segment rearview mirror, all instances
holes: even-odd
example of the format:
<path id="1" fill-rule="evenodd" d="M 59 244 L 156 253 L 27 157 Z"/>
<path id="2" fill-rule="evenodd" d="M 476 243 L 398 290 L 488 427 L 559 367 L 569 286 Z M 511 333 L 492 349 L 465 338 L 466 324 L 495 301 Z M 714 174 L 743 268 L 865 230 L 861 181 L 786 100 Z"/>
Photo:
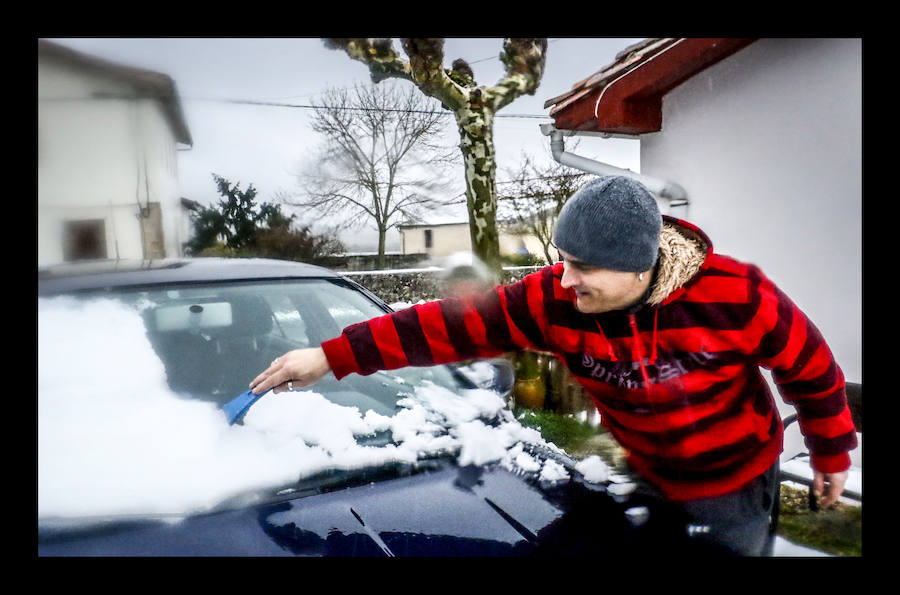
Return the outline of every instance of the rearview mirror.
<path id="1" fill-rule="evenodd" d="M 231 304 L 227 302 L 209 302 L 211 303 L 182 304 L 157 308 L 154 312 L 154 325 L 156 330 L 162 332 L 181 331 L 204 330 L 232 326 L 232 311 Z"/>

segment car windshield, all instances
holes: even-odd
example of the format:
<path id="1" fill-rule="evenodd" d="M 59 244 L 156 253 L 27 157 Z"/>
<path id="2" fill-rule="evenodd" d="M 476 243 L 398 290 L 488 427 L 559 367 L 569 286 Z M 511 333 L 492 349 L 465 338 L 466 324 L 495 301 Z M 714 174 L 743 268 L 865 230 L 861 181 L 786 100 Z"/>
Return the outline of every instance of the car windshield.
<path id="1" fill-rule="evenodd" d="M 290 350 L 320 345 L 324 341 L 338 336 L 345 326 L 383 314 L 384 310 L 358 290 L 338 280 L 309 279 L 304 280 L 175 286 L 117 292 L 116 299 L 140 312 L 149 342 L 165 367 L 169 387 L 181 396 L 223 404 L 247 390 L 250 380 L 270 365 L 272 360 Z M 426 379 L 447 387 L 456 387 L 457 382 L 445 367 L 409 368 L 370 379 L 356 376 L 347 382 L 335 383 L 333 376 L 315 387 L 332 401 L 385 415 L 393 415 L 402 388 L 419 384 Z"/>
<path id="2" fill-rule="evenodd" d="M 541 442 L 538 434 L 515 423 L 499 395 L 466 382 L 450 367 L 409 368 L 363 376 L 353 374 L 337 382 L 332 374 L 307 389 L 263 396 L 239 424 L 229 426 L 220 407 L 248 389 L 249 382 L 278 356 L 292 349 L 314 346 L 339 334 L 343 327 L 384 313 L 383 308 L 344 280 L 304 279 L 279 281 L 175 285 L 38 298 L 38 446 L 39 514 L 40 518 L 97 515 L 178 514 L 207 510 L 238 494 L 276 487 L 303 485 L 303 480 L 331 470 L 357 470 L 450 455 L 461 464 L 523 460 L 522 444 Z"/>

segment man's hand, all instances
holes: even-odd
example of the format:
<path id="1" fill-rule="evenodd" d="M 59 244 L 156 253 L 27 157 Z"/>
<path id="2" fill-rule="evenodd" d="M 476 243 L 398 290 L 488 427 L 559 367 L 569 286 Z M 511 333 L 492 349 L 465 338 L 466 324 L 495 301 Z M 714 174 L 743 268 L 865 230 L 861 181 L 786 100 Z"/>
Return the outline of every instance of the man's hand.
<path id="1" fill-rule="evenodd" d="M 818 501 L 818 505 L 822 508 L 826 508 L 837 501 L 843 491 L 848 475 L 848 471 L 836 473 L 826 473 L 815 471 L 813 482 L 813 493 Z"/>
<path id="2" fill-rule="evenodd" d="M 258 395 L 274 388 L 276 393 L 297 388 L 308 386 L 316 382 L 330 371 L 330 366 L 321 347 L 293 350 L 275 359 L 270 366 L 250 383 L 250 387 L 253 393 Z"/>

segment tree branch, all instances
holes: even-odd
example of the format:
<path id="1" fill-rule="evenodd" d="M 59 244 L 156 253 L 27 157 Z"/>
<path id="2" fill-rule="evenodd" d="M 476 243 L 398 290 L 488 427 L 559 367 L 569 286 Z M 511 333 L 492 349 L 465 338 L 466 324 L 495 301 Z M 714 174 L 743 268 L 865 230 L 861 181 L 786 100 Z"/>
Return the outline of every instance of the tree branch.
<path id="1" fill-rule="evenodd" d="M 443 68 L 443 39 L 437 38 L 403 38 L 402 43 L 404 50 L 408 56 L 413 80 L 417 86 L 425 95 L 439 99 L 449 110 L 455 111 L 468 103 L 468 90 L 454 81 Z"/>
<path id="2" fill-rule="evenodd" d="M 350 58 L 366 64 L 369 68 L 372 80 L 375 84 L 387 78 L 399 78 L 413 81 L 409 63 L 401 58 L 398 53 L 394 50 L 390 39 L 354 38 L 327 38 L 323 40 L 326 48 L 343 50 Z"/>
<path id="3" fill-rule="evenodd" d="M 438 38 L 407 38 L 402 40 L 402 46 L 409 59 L 404 61 L 394 49 L 390 39 L 352 38 L 328 38 L 323 40 L 327 48 L 343 50 L 352 59 L 362 62 L 368 66 L 372 82 L 376 83 L 387 78 L 399 78 L 412 81 L 425 95 L 439 99 L 449 110 L 456 110 L 466 104 L 468 96 L 468 90 L 452 80 L 443 67 L 443 40 Z"/>
<path id="4" fill-rule="evenodd" d="M 540 84 L 546 60 L 547 44 L 546 38 L 505 38 L 500 58 L 506 69 L 506 75 L 495 85 L 487 90 L 492 109 L 496 112 L 510 103 L 519 96 L 526 94 L 533 95 Z"/>

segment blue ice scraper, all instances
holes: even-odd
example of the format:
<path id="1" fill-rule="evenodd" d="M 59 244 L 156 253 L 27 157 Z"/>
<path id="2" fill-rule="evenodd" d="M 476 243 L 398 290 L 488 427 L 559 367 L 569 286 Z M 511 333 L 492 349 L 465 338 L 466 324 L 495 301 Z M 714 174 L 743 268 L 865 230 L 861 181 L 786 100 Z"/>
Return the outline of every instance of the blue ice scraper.
<path id="1" fill-rule="evenodd" d="M 236 397 L 224 405 L 223 408 L 229 425 L 232 425 L 242 418 L 253 404 L 262 397 L 265 393 L 258 395 L 254 394 L 251 389 Z"/>

